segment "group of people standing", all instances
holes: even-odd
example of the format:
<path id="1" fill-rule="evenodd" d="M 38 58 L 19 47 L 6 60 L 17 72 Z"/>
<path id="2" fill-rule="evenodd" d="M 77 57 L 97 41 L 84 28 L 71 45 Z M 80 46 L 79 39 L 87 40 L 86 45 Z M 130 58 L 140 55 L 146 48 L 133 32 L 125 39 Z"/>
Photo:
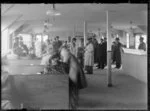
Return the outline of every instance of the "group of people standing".
<path id="1" fill-rule="evenodd" d="M 107 39 L 106 38 L 102 39 L 101 37 L 100 42 L 101 43 L 97 43 L 97 46 L 95 48 L 95 61 L 98 65 L 97 66 L 98 69 L 104 69 L 104 68 L 107 64 Z"/>
<path id="2" fill-rule="evenodd" d="M 102 38 L 101 37 L 100 42 L 99 44 L 95 36 L 93 37 L 91 37 L 87 39 L 87 42 L 85 46 L 84 45 L 83 41 L 84 41 L 82 37 L 81 42 L 81 46 L 80 44 L 77 48 L 76 43 L 76 38 L 73 38 L 72 40 L 71 49 L 70 47 L 70 52 L 76 57 L 77 57 L 78 60 L 83 68 L 84 68 L 85 72 L 85 73 L 89 74 L 93 74 L 93 68 L 94 64 L 97 64 L 97 68 L 100 69 L 104 69 L 107 64 L 107 40 L 106 38 Z M 112 59 L 112 64 L 114 63 L 116 64 L 116 68 L 118 68 L 118 70 L 121 66 L 121 57 L 122 47 L 124 47 L 124 46 L 121 42 L 120 44 L 119 38 L 116 38 L 112 45 L 112 54 L 111 61 Z"/>
<path id="3" fill-rule="evenodd" d="M 103 65 L 106 64 L 106 58 L 105 60 L 106 54 L 105 50 L 106 48 L 105 46 L 108 44 L 104 42 L 103 47 L 104 45 L 104 49 L 103 50 L 105 51 L 100 52 L 98 51 L 101 50 L 97 41 L 96 38 L 89 37 L 88 39 L 87 37 L 87 42 L 85 46 L 84 45 L 84 40 L 85 39 L 81 38 L 78 48 L 77 45 L 76 38 L 74 38 L 72 39 L 72 43 L 70 48 L 70 52 L 77 58 L 82 68 L 84 68 L 85 73 L 89 74 L 93 74 L 93 69 L 94 63 L 99 62 L 100 66 L 101 65 L 100 56 L 103 64 Z M 103 60 L 102 58 L 103 56 Z M 102 53 L 103 52 L 105 53 Z"/>

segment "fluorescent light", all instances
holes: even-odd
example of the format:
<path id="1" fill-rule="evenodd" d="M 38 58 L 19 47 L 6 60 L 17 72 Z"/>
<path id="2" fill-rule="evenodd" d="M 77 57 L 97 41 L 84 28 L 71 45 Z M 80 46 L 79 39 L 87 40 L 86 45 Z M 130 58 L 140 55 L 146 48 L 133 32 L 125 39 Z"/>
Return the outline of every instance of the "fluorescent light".
<path id="1" fill-rule="evenodd" d="M 59 13 L 54 14 L 57 16 L 61 15 L 61 13 L 57 12 Z"/>
<path id="2" fill-rule="evenodd" d="M 59 12 L 55 10 L 49 10 L 45 13 L 48 15 L 53 16 L 57 16 L 61 15 L 60 12 Z"/>
<path id="3" fill-rule="evenodd" d="M 49 10 L 45 13 L 48 15 L 50 15 L 54 13 L 50 10 Z"/>

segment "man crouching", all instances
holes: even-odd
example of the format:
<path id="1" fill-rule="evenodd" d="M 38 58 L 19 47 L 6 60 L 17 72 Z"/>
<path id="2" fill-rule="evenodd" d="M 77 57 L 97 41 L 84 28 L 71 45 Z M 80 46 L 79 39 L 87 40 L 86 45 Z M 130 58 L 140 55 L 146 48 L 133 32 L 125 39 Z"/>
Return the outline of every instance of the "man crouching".
<path id="1" fill-rule="evenodd" d="M 62 47 L 60 53 L 61 59 L 63 63 L 63 66 L 68 74 L 69 74 L 69 108 L 73 109 L 77 109 L 76 108 L 78 104 L 78 92 L 79 90 L 87 87 L 87 83 L 85 75 L 82 68 L 78 62 L 78 61 L 75 57 L 75 56 L 70 53 L 69 50 L 64 47 Z"/>

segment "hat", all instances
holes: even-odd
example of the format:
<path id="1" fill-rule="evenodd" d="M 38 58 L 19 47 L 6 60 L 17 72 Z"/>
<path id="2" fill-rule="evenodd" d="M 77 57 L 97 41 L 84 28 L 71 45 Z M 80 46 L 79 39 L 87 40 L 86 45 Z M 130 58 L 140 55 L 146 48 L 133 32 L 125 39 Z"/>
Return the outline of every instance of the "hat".
<path id="1" fill-rule="evenodd" d="M 71 39 L 74 41 L 76 41 L 76 38 Z"/>
<path id="2" fill-rule="evenodd" d="M 116 38 L 116 40 L 121 40 L 118 38 Z"/>
<path id="3" fill-rule="evenodd" d="M 141 37 L 140 36 L 140 40 L 143 40 L 145 38 Z"/>

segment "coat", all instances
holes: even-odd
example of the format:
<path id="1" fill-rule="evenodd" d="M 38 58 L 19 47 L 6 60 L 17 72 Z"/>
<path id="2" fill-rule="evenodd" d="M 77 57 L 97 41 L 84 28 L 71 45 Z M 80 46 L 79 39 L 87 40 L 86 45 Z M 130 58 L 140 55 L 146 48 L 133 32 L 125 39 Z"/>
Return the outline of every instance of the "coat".
<path id="1" fill-rule="evenodd" d="M 85 59 L 84 64 L 86 66 L 93 66 L 94 64 L 94 47 L 92 43 L 90 43 L 86 46 L 85 50 L 85 54 L 84 55 Z"/>
<path id="2" fill-rule="evenodd" d="M 102 48 L 103 51 L 103 55 L 104 63 L 107 64 L 107 42 L 104 42 L 103 45 L 103 50 Z"/>
<path id="3" fill-rule="evenodd" d="M 115 58 L 114 51 L 115 47 L 114 43 L 111 47 L 112 52 L 111 57 L 113 61 L 114 62 L 115 62 Z"/>
<path id="4" fill-rule="evenodd" d="M 98 62 L 97 53 L 98 42 L 95 38 L 93 41 L 94 49 L 94 61 L 95 63 Z"/>
<path id="5" fill-rule="evenodd" d="M 77 85 L 78 89 L 82 89 L 87 87 L 87 83 L 85 75 L 83 70 L 78 61 L 74 55 L 71 55 L 69 63 L 69 77 L 71 81 Z"/>
<path id="6" fill-rule="evenodd" d="M 119 43 L 115 45 L 114 48 L 113 53 L 114 53 L 113 57 L 114 56 L 116 63 L 121 63 L 121 49 L 122 45 L 123 44 Z"/>
<path id="7" fill-rule="evenodd" d="M 98 62 L 103 60 L 103 54 L 102 49 L 103 51 L 103 46 L 101 42 L 100 45 L 99 43 L 96 50 L 97 54 L 96 52 L 96 57 Z"/>

